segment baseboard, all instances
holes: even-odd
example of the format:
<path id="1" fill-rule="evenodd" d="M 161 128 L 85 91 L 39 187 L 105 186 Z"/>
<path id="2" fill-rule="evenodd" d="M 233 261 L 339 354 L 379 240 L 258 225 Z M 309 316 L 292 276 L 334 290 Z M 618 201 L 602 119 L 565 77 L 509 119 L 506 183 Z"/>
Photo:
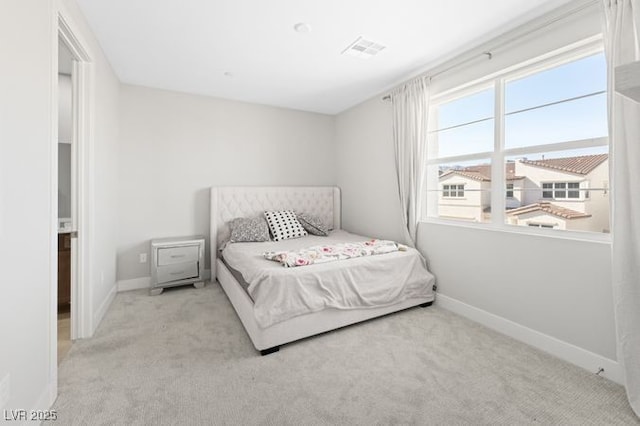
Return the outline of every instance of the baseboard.
<path id="1" fill-rule="evenodd" d="M 604 370 L 600 375 L 620 384 L 624 384 L 622 368 L 618 362 L 607 358 L 527 327 L 441 294 L 436 295 L 436 305 L 472 320 L 499 332 L 557 357 L 594 373 L 602 369 Z"/>
<path id="2" fill-rule="evenodd" d="M 114 299 L 117 292 L 117 285 L 114 284 L 109 292 L 107 296 L 100 306 L 98 310 L 95 312 L 93 320 L 93 329 L 91 335 L 95 332 L 105 315 L 107 311 Z"/>
<path id="3" fill-rule="evenodd" d="M 117 287 L 117 291 L 120 292 L 135 290 L 144 289 L 148 289 L 151 281 L 151 277 L 148 276 L 144 277 L 125 280 L 118 281 Z M 209 280 L 211 275 L 211 270 L 203 270 L 203 276 L 204 280 Z"/>
<path id="4" fill-rule="evenodd" d="M 51 408 L 55 402 L 57 396 L 55 390 L 56 388 L 55 383 L 49 383 L 45 388 L 36 402 L 35 405 L 28 413 L 38 412 L 42 412 Z M 28 420 L 20 424 L 26 425 L 32 424 L 32 422 Z"/>
<path id="5" fill-rule="evenodd" d="M 135 290 L 149 288 L 151 279 L 148 275 L 147 277 L 136 278 L 132 279 L 118 281 L 117 286 L 117 291 L 120 292 Z"/>

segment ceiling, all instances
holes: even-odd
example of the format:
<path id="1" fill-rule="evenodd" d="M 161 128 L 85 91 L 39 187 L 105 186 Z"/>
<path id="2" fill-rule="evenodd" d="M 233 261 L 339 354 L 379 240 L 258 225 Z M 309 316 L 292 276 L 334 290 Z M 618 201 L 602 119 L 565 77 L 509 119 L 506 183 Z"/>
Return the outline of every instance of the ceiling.
<path id="1" fill-rule="evenodd" d="M 394 86 L 453 52 L 466 50 L 489 36 L 496 35 L 567 2 L 567 0 L 323 0 L 102 0 L 77 0 L 120 80 L 125 83 L 329 114 L 336 114 Z M 359 36 L 387 47 L 369 60 L 342 55 L 342 51 Z M 297 33 L 293 27 L 302 21 L 312 27 L 309 33 Z"/>

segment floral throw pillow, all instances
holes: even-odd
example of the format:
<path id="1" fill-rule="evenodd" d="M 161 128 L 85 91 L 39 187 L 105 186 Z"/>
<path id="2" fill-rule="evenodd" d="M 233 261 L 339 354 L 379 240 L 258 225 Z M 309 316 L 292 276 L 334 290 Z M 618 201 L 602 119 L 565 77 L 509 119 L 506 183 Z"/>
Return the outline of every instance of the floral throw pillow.
<path id="1" fill-rule="evenodd" d="M 302 237 L 307 235 L 307 233 L 298 220 L 294 212 L 289 210 L 284 211 L 265 211 L 264 214 L 266 219 L 274 241 L 278 241 L 282 240 Z"/>
<path id="2" fill-rule="evenodd" d="M 239 218 L 233 219 L 230 223 L 231 234 L 230 239 L 231 242 L 261 242 L 270 240 L 269 232 L 269 228 L 265 219 L 261 217 L 255 218 Z"/>
<path id="3" fill-rule="evenodd" d="M 310 234 L 318 236 L 329 236 L 329 229 L 319 217 L 311 215 L 304 213 L 296 213 L 297 218 L 300 223 L 306 231 Z"/>

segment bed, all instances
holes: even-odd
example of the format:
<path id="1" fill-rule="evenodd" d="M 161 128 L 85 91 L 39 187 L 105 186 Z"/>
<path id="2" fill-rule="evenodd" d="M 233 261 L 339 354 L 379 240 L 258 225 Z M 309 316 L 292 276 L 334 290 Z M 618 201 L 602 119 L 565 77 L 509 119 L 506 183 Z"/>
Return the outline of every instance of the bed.
<path id="1" fill-rule="evenodd" d="M 211 273 L 218 281 L 226 293 L 254 346 L 263 356 L 276 351 L 284 344 L 370 319 L 417 306 L 429 306 L 434 300 L 433 286 L 434 278 L 423 266 L 420 255 L 413 249 L 383 255 L 294 268 L 283 268 L 280 264 L 264 259 L 261 253 L 282 248 L 286 250 L 304 248 L 326 241 L 336 242 L 361 240 L 366 237 L 351 234 L 341 229 L 340 189 L 336 187 L 211 187 Z M 294 210 L 316 216 L 333 229 L 328 237 L 311 236 L 278 242 L 240 243 L 225 245 L 224 250 L 218 251 L 229 238 L 229 221 L 239 217 L 259 217 L 266 210 Z M 306 293 L 311 289 L 336 295 L 319 304 L 294 292 L 296 284 Z M 349 288 L 365 284 L 381 291 L 371 292 L 364 297 L 357 297 Z M 289 306 L 285 311 L 278 308 L 271 309 L 269 305 L 284 301 Z M 359 283 L 340 286 L 343 280 L 348 281 L 353 274 L 358 277 Z M 382 281 L 386 279 L 383 270 L 391 283 L 385 288 Z M 397 273 L 388 274 L 389 269 L 394 267 Z"/>

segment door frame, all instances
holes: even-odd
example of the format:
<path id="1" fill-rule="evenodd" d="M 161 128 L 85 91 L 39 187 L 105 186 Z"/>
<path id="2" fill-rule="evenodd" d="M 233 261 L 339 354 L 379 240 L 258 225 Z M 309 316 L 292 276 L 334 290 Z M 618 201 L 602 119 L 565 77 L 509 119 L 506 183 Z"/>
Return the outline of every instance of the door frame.
<path id="1" fill-rule="evenodd" d="M 91 248 L 92 222 L 94 206 L 93 191 L 93 115 L 94 95 L 93 90 L 94 70 L 92 56 L 87 48 L 88 44 L 80 37 L 80 33 L 64 7 L 60 6 L 53 14 L 52 37 L 52 110 L 51 184 L 52 225 L 51 236 L 51 257 L 50 326 L 50 346 L 52 399 L 57 397 L 57 301 L 58 199 L 58 47 L 59 38 L 68 47 L 74 58 L 72 77 L 72 172 L 72 215 L 77 233 L 77 238 L 72 238 L 71 281 L 71 339 L 89 338 L 93 333 L 93 319 L 91 277 Z"/>

